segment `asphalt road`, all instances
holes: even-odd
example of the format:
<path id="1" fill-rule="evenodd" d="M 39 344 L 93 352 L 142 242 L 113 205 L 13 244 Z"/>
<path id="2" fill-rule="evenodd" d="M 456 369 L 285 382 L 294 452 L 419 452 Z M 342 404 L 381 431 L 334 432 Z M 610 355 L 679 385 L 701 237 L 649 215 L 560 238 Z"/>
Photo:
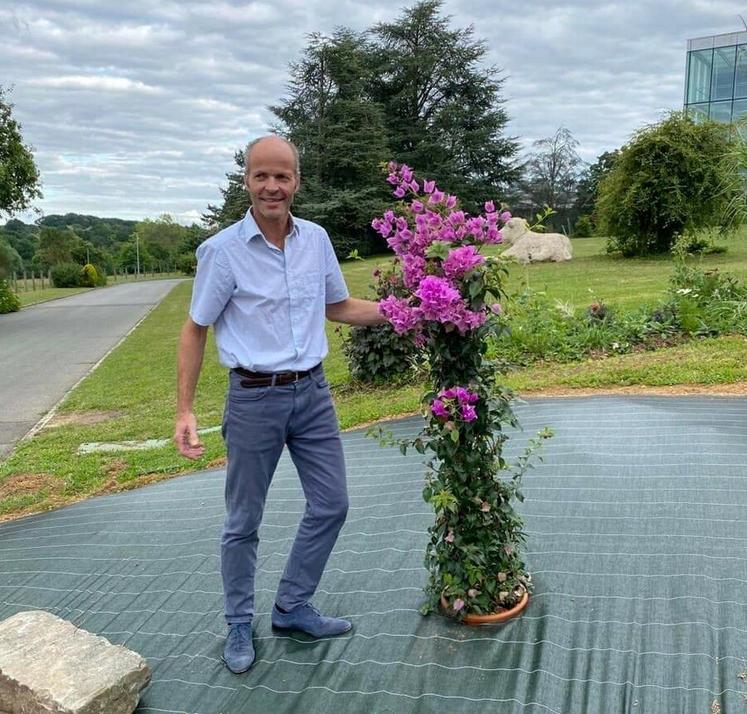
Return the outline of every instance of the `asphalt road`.
<path id="1" fill-rule="evenodd" d="M 159 280 L 122 284 L 32 306 L 15 313 L 0 316 L 0 457 L 8 452 L 17 440 L 24 435 L 153 307 L 167 295 L 180 280 Z"/>

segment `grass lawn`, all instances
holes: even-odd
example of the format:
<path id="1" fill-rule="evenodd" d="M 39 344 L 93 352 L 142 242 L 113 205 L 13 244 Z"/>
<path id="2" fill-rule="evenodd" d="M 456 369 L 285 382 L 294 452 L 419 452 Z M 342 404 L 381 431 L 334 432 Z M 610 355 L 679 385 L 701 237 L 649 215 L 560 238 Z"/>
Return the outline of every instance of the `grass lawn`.
<path id="1" fill-rule="evenodd" d="M 73 295 L 77 293 L 84 292 L 94 288 L 45 288 L 32 291 L 21 291 L 17 294 L 21 303 L 21 307 L 26 307 L 35 304 Z"/>
<path id="2" fill-rule="evenodd" d="M 207 453 L 199 462 L 187 462 L 170 446 L 146 450 L 78 455 L 77 450 L 82 443 L 169 438 L 172 432 L 175 389 L 174 363 L 178 334 L 187 312 L 191 283 L 179 284 L 128 339 L 113 352 L 62 404 L 54 421 L 32 439 L 19 445 L 0 467 L 0 517 L 41 510 L 100 493 L 133 487 L 170 475 L 220 463 L 225 451 L 218 432 L 203 435 Z M 747 380 L 747 340 L 740 336 L 697 341 L 653 353 L 639 353 L 564 365 L 547 364 L 512 373 L 503 382 L 523 393 L 539 389 L 615 387 L 621 385 L 717 385 Z M 664 294 L 672 265 L 666 258 L 625 260 L 603 255 L 603 239 L 574 240 L 575 259 L 569 263 L 513 268 L 509 285 L 513 291 L 528 283 L 534 290 L 546 290 L 551 297 L 582 306 L 601 298 L 610 304 L 630 308 L 653 301 Z M 358 389 L 351 384 L 340 346 L 343 332 L 328 324 L 330 351 L 325 366 L 333 388 L 342 428 L 348 428 L 386 417 L 415 412 L 419 407 L 420 385 Z M 227 374 L 219 364 L 211 333 L 195 406 L 201 427 L 220 425 Z M 703 266 L 730 272 L 747 281 L 747 241 L 729 241 L 729 253 L 703 257 Z M 342 266 L 352 295 L 367 296 L 373 268 L 386 258 L 349 262 Z"/>

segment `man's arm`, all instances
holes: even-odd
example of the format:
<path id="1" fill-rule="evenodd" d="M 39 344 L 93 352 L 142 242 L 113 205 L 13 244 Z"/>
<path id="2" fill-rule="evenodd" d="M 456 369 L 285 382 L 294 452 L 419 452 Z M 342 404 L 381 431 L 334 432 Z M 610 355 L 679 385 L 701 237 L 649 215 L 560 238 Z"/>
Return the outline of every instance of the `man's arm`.
<path id="1" fill-rule="evenodd" d="M 350 325 L 367 326 L 382 324 L 388 320 L 379 313 L 378 307 L 378 303 L 371 301 L 349 297 L 342 301 L 334 303 L 330 303 L 326 305 L 326 318 L 332 321 L 345 323 Z"/>
<path id="2" fill-rule="evenodd" d="M 181 330 L 177 359 L 177 408 L 174 441 L 180 453 L 188 459 L 198 459 L 204 452 L 204 446 L 198 438 L 196 419 L 193 412 L 193 400 L 203 358 L 208 328 L 197 324 L 189 317 Z"/>

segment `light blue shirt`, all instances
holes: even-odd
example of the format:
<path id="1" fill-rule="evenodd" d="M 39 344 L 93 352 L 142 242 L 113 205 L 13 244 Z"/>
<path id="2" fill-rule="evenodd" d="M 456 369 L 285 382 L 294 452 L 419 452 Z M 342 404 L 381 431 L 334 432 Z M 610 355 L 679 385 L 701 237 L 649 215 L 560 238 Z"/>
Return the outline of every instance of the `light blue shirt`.
<path id="1" fill-rule="evenodd" d="M 198 262 L 190 310 L 191 319 L 201 326 L 213 325 L 221 363 L 228 368 L 240 367 L 262 372 L 307 370 L 320 362 L 329 353 L 325 330 L 325 305 L 345 300 L 349 294 L 328 235 L 322 227 L 309 221 L 291 217 L 292 229 L 285 241 L 284 252 L 265 239 L 249 210 L 244 219 L 226 228 L 201 244 L 196 252 Z"/>

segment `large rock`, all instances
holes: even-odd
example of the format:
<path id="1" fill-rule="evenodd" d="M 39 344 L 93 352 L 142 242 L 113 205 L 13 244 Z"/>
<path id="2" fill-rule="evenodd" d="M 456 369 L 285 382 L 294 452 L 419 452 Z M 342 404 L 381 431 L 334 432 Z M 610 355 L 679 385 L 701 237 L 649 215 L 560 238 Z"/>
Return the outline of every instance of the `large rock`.
<path id="1" fill-rule="evenodd" d="M 537 233 L 529 230 L 527 222 L 523 219 L 515 217 L 508 220 L 501 230 L 504 243 L 510 244 L 511 247 L 503 252 L 503 257 L 512 257 L 524 264 L 537 262 L 550 261 L 558 262 L 570 260 L 572 256 L 572 248 L 570 240 L 564 235 L 556 233 Z"/>
<path id="2" fill-rule="evenodd" d="M 150 682 L 151 674 L 146 661 L 138 654 L 74 626 L 70 623 L 44 611 L 20 612 L 0 623 L 0 714 L 130 714 L 137 706 L 142 689 Z"/>

